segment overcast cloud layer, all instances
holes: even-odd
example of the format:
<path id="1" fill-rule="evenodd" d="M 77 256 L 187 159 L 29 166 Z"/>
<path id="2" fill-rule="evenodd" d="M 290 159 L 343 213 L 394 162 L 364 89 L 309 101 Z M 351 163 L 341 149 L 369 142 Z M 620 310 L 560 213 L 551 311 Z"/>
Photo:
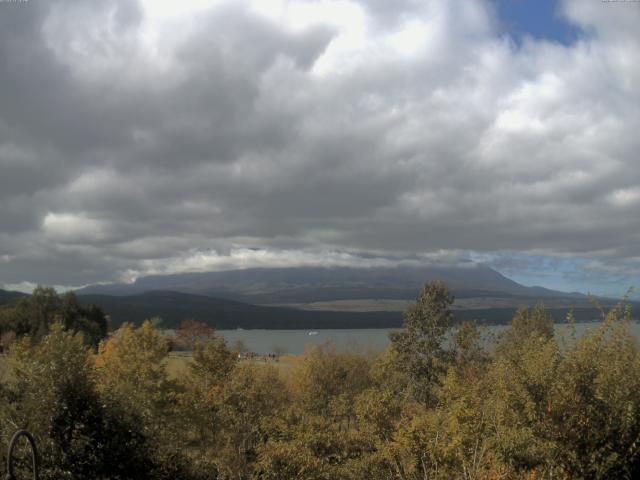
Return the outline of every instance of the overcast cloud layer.
<path id="1" fill-rule="evenodd" d="M 145 273 L 273 265 L 368 264 L 474 258 L 508 268 L 540 258 L 580 261 L 572 275 L 633 278 L 640 275 L 640 4 L 591 0 L 565 0 L 559 13 L 582 32 L 571 46 L 530 38 L 518 43 L 505 34 L 489 1 L 219 1 L 105 0 L 100 2 L 31 0 L 26 3 L 0 3 L 0 285 L 26 282 L 72 285 L 132 278 Z"/>

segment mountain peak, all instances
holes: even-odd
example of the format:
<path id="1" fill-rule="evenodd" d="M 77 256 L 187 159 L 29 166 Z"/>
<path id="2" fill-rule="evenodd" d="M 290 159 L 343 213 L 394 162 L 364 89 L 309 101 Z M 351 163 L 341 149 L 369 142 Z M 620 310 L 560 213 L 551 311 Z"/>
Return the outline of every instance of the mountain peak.
<path id="1" fill-rule="evenodd" d="M 80 295 L 92 294 L 129 295 L 159 290 L 211 296 L 253 303 L 270 304 L 295 303 L 355 299 L 413 299 L 426 281 L 443 280 L 457 296 L 467 297 L 478 296 L 518 296 L 527 297 L 548 296 L 555 297 L 569 294 L 536 287 L 526 287 L 508 278 L 484 264 L 466 263 L 459 265 L 446 265 L 375 267 L 360 268 L 352 267 L 310 267 L 256 268 L 211 272 L 195 272 L 141 277 L 131 284 L 94 285 L 77 291 Z"/>

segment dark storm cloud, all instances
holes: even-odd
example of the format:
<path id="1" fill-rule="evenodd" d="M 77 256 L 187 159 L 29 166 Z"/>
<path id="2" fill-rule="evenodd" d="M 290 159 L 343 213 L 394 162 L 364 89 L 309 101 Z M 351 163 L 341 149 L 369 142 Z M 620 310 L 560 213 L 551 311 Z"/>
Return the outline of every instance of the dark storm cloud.
<path id="1" fill-rule="evenodd" d="M 71 285 L 135 276 L 140 273 L 275 264 L 366 264 L 406 259 L 459 258 L 461 252 L 513 251 L 593 258 L 592 270 L 611 265 L 637 265 L 640 230 L 640 170 L 636 168 L 640 121 L 640 36 L 637 31 L 638 9 L 565 1 L 562 11 L 585 34 L 572 46 L 530 40 L 517 47 L 498 33 L 490 4 L 477 0 L 466 2 L 394 2 L 392 11 L 389 2 L 289 2 L 283 11 L 259 12 L 260 2 L 217 2 L 215 6 L 170 18 L 162 15 L 163 2 L 104 1 L 96 5 L 78 1 L 30 2 L 0 6 L 0 283 L 40 282 Z"/>

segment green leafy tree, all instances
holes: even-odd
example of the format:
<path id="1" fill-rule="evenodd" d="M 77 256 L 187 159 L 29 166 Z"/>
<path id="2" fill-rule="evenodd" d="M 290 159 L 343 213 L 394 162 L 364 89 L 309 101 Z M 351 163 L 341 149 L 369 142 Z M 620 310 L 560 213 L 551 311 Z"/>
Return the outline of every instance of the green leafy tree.
<path id="1" fill-rule="evenodd" d="M 59 296 L 54 289 L 40 286 L 34 290 L 32 295 L 22 297 L 12 306 L 4 308 L 0 320 L 0 327 L 3 332 L 13 331 L 18 337 L 27 335 L 37 340 L 45 336 L 49 331 L 50 326 L 55 323 L 60 323 L 67 329 L 84 333 L 84 339 L 87 344 L 95 346 L 107 335 L 107 316 L 95 305 L 85 306 L 80 304 L 72 292 Z"/>
<path id="2" fill-rule="evenodd" d="M 397 353 L 397 367 L 407 375 L 411 392 L 416 400 L 423 405 L 433 405 L 436 400 L 434 391 L 446 371 L 450 356 L 443 346 L 445 335 L 452 322 L 452 315 L 449 309 L 453 302 L 453 297 L 444 283 L 440 282 L 427 282 L 417 298 L 416 303 L 407 309 L 404 314 L 403 330 L 390 334 L 392 347 Z"/>
<path id="3" fill-rule="evenodd" d="M 18 428 L 25 428 L 34 433 L 44 469 L 42 479 L 88 479 L 146 478 L 145 473 L 149 466 L 144 439 L 134 424 L 124 422 L 115 411 L 106 409 L 96 391 L 91 358 L 81 334 L 68 331 L 57 322 L 50 327 L 50 333 L 35 344 L 27 337 L 14 344 L 10 350 L 9 361 L 11 372 L 11 381 L 4 391 L 4 419 L 1 423 L 6 435 Z"/>

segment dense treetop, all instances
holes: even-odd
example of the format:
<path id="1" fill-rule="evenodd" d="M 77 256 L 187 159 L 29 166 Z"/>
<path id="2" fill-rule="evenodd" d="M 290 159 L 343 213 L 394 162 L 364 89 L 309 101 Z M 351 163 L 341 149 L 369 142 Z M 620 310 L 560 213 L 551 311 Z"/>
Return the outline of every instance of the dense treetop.
<path id="1" fill-rule="evenodd" d="M 79 302 L 74 293 L 70 292 L 60 295 L 52 288 L 39 286 L 34 290 L 32 295 L 18 297 L 14 302 L 0 307 L 0 332 L 4 335 L 8 334 L 19 337 L 26 335 L 36 339 L 40 339 L 47 334 L 53 324 L 59 323 L 69 330 L 83 332 L 85 342 L 94 346 L 107 335 L 108 319 L 101 309 L 94 305 L 84 305 Z"/>

